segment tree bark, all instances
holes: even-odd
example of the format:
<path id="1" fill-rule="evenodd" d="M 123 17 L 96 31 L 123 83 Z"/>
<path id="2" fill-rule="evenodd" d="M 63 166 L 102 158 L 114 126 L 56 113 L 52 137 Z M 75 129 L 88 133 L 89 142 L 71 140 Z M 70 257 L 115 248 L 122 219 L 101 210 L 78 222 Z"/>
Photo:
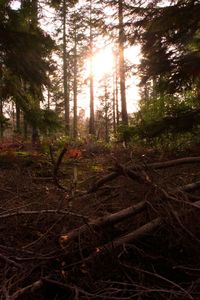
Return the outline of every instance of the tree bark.
<path id="1" fill-rule="evenodd" d="M 113 113 L 112 111 L 113 119 L 113 131 L 115 135 L 116 133 L 116 101 L 115 86 L 115 75 L 113 72 L 113 88 L 112 86 L 113 90 L 113 92 L 112 101 L 113 99 L 112 103 L 112 107 Z"/>
<path id="2" fill-rule="evenodd" d="M 68 61 L 67 52 L 66 45 L 67 47 L 66 38 L 66 15 L 67 9 L 66 0 L 63 0 L 63 79 L 64 97 L 64 101 L 65 119 L 65 134 L 68 135 L 69 135 L 70 127 L 70 108 L 69 97 L 68 72 Z"/>
<path id="3" fill-rule="evenodd" d="M 77 137 L 77 104 L 77 39 L 76 26 L 75 24 L 74 41 L 74 83 L 73 87 L 74 97 L 73 117 L 73 138 L 76 139 Z"/>
<path id="4" fill-rule="evenodd" d="M 75 239 L 82 234 L 92 229 L 96 229 L 111 225 L 116 224 L 131 216 L 132 217 L 137 214 L 144 210 L 146 206 L 146 201 L 141 201 L 141 202 L 137 204 L 127 208 L 120 211 L 104 217 L 99 218 L 81 226 L 67 233 L 60 236 L 60 244 L 63 246 L 67 244 L 71 240 Z"/>
<path id="5" fill-rule="evenodd" d="M 3 101 L 0 97 L 0 118 L 2 118 L 0 125 L 0 134 L 1 140 L 3 137 L 4 130 L 3 126 L 3 122 L 2 124 L 3 120 Z M 1 94 L 0 96 L 1 98 Z"/>
<path id="6" fill-rule="evenodd" d="M 16 103 L 16 132 L 19 134 L 21 131 L 21 119 L 20 121 L 21 114 L 19 105 Z"/>
<path id="7" fill-rule="evenodd" d="M 93 40 L 92 23 L 92 0 L 90 0 L 90 25 L 89 23 L 90 29 L 89 43 L 90 53 L 90 73 L 89 77 L 90 81 L 90 112 L 89 129 L 89 134 L 94 135 L 95 135 L 95 127 L 94 110 L 94 82 L 93 65 Z"/>
<path id="8" fill-rule="evenodd" d="M 120 85 L 121 105 L 122 124 L 127 125 L 128 125 L 128 116 L 127 112 L 126 95 L 125 73 L 125 68 L 124 53 L 124 49 L 125 35 L 124 30 L 123 11 L 123 0 L 118 0 L 118 8 L 119 28 L 119 69 Z"/>

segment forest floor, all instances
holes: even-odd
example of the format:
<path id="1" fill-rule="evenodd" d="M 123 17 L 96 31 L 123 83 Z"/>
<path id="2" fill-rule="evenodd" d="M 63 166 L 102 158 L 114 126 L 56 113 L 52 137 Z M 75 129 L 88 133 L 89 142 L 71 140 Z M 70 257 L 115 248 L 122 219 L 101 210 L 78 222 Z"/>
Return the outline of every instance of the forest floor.
<path id="1" fill-rule="evenodd" d="M 181 154 L 177 157 L 174 153 L 161 155 L 157 152 L 148 150 L 136 152 L 132 149 L 118 148 L 112 151 L 104 150 L 95 153 L 88 153 L 76 159 L 65 155 L 53 163 L 49 156 L 36 151 L 29 153 L 21 151 L 1 151 L 0 158 L 0 299 L 10 300 L 21 299 L 36 300 L 87 299 L 135 299 L 139 300 L 148 299 L 200 299 L 200 257 L 199 253 L 200 241 L 200 147 L 185 155 Z M 172 160 L 172 164 L 168 166 L 150 164 Z M 179 160 L 186 155 L 185 160 Z"/>

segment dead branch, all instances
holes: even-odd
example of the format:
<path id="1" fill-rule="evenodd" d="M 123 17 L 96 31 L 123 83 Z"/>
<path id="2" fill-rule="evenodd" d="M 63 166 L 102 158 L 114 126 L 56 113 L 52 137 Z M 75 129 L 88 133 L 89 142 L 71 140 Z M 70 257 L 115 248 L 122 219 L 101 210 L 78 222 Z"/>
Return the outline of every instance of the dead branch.
<path id="1" fill-rule="evenodd" d="M 21 268 L 22 266 L 9 258 L 0 253 L 0 259 L 4 260 L 5 262 L 14 266 L 17 268 Z"/>
<path id="2" fill-rule="evenodd" d="M 98 257 L 99 256 L 103 255 L 110 252 L 114 249 L 116 249 L 120 247 L 123 247 L 123 245 L 130 243 L 146 235 L 151 233 L 158 228 L 162 224 L 163 224 L 164 219 L 163 221 L 159 216 L 151 221 L 145 224 L 132 232 L 118 238 L 113 241 L 96 248 L 96 251 L 94 252 L 89 256 L 85 259 L 85 262 L 89 262 Z M 200 201 L 198 201 L 194 203 L 197 208 L 200 208 Z M 173 211 L 173 213 L 178 213 L 175 211 Z M 185 214 L 185 212 L 184 212 L 180 214 Z"/>
<path id="3" fill-rule="evenodd" d="M 119 238 L 100 247 L 96 248 L 96 251 L 90 255 L 90 256 L 85 259 L 85 262 L 88 262 L 99 256 L 103 255 L 112 251 L 112 250 L 124 245 L 132 242 L 148 234 L 149 234 L 156 229 L 161 225 L 162 221 L 160 217 L 158 217 L 149 222 L 130 233 Z"/>
<path id="4" fill-rule="evenodd" d="M 146 201 L 141 201 L 141 202 L 137 204 L 127 208 L 120 211 L 104 217 L 99 218 L 81 226 L 80 227 L 73 230 L 72 231 L 62 235 L 59 240 L 62 247 L 71 240 L 76 238 L 85 232 L 90 229 L 101 228 L 107 225 L 110 225 L 118 223 L 123 220 L 131 216 L 133 216 L 139 213 L 146 208 Z"/>
<path id="5" fill-rule="evenodd" d="M 115 169 L 114 167 L 114 172 L 111 173 L 98 180 L 88 191 L 88 193 L 96 192 L 96 191 L 106 183 L 113 180 L 122 175 L 128 176 L 134 180 L 135 180 L 141 183 L 145 183 L 149 184 L 150 182 L 148 176 L 143 177 L 137 172 L 139 171 L 141 172 L 148 169 L 159 169 L 171 167 L 178 165 L 184 164 L 195 163 L 200 163 L 200 157 L 188 157 L 184 158 L 173 160 L 163 162 L 147 164 L 145 165 L 137 165 L 130 167 L 126 167 L 122 165 L 118 164 L 117 163 Z"/>
<path id="6" fill-rule="evenodd" d="M 196 163 L 200 163 L 200 157 L 184 157 L 186 158 L 182 158 L 174 160 L 173 160 L 162 162 L 148 164 L 143 166 L 143 168 L 148 169 L 148 168 L 159 169 L 171 167 L 184 164 Z M 134 169 L 134 167 L 131 168 Z"/>
<path id="7" fill-rule="evenodd" d="M 116 172 L 113 172 L 109 174 L 98 180 L 88 191 L 88 193 L 91 193 L 95 192 L 102 186 L 106 183 L 115 179 L 121 175 Z"/>
<path id="8" fill-rule="evenodd" d="M 66 145 L 62 150 L 58 157 L 57 161 L 54 164 L 53 177 L 55 185 L 59 188 L 65 191 L 69 192 L 69 189 L 67 189 L 59 183 L 58 176 L 58 172 L 63 158 L 68 149 Z"/>
<path id="9" fill-rule="evenodd" d="M 189 294 L 187 290 L 183 288 L 175 282 L 170 280 L 163 276 L 154 272 L 154 273 L 149 271 L 138 268 L 135 267 L 134 269 L 138 272 L 147 274 L 154 277 L 167 283 L 168 284 L 172 285 L 173 286 L 179 290 L 183 292 L 183 294 L 187 296 L 187 299 L 189 299 L 193 300 L 193 297 Z"/>
<path id="10" fill-rule="evenodd" d="M 148 177 L 143 171 L 141 168 L 139 170 L 141 174 L 135 171 L 136 169 L 128 168 L 120 164 L 116 164 L 115 168 L 116 172 L 120 174 L 120 175 L 127 176 L 132 179 L 142 184 L 150 184 L 150 181 Z M 138 166 L 137 168 L 138 171 Z"/>
<path id="11" fill-rule="evenodd" d="M 3 213 L 0 215 L 0 219 L 9 218 L 14 216 L 27 215 L 36 215 L 51 214 L 55 214 L 68 215 L 80 218 L 88 221 L 90 217 L 76 213 L 70 211 L 64 210 L 47 210 L 29 211 L 25 211 L 21 210 L 23 211 L 18 211 L 10 213 Z"/>
<path id="12" fill-rule="evenodd" d="M 28 293 L 33 292 L 38 289 L 39 289 L 43 286 L 44 282 L 44 280 L 42 279 L 40 279 L 31 284 L 25 287 L 18 290 L 13 294 L 11 295 L 9 299 L 12 300 L 14 300 L 18 298 L 22 295 Z"/>
<path id="13" fill-rule="evenodd" d="M 144 210 L 147 204 L 147 202 L 146 201 L 142 201 L 137 204 L 129 207 L 118 212 L 109 215 L 104 217 L 99 218 L 83 225 L 67 233 L 60 236 L 59 240 L 62 247 L 63 247 L 71 240 L 76 238 L 90 229 L 100 228 L 104 227 L 108 225 L 112 225 L 118 223 L 131 216 L 133 216 L 139 213 Z M 197 183 L 189 184 L 181 187 L 176 191 L 180 191 L 180 190 L 184 192 L 191 191 L 195 189 L 200 188 L 200 182 L 195 182 Z M 167 194 L 169 193 L 165 193 L 164 192 L 163 197 L 166 201 L 169 197 L 171 199 L 170 195 Z M 191 205 L 193 203 L 187 203 Z"/>
<path id="14" fill-rule="evenodd" d="M 200 188 L 200 181 L 194 183 L 188 184 L 180 188 L 182 191 L 189 192 L 196 190 Z"/>

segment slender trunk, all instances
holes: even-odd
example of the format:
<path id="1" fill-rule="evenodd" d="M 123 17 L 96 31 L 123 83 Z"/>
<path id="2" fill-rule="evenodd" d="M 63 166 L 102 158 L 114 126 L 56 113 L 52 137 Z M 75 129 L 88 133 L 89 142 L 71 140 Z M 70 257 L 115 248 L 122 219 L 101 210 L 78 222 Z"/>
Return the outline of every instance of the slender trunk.
<path id="1" fill-rule="evenodd" d="M 109 126 L 108 121 L 109 123 L 108 116 L 108 97 L 107 86 L 106 77 L 104 83 L 105 99 L 105 142 L 108 143 L 109 141 L 109 129 L 108 126 L 109 128 L 108 124 Z"/>
<path id="2" fill-rule="evenodd" d="M 124 46 L 125 36 L 124 31 L 123 12 L 123 0 L 118 0 L 118 8 L 119 28 L 119 69 L 120 85 L 121 105 L 122 122 L 124 125 L 128 125 L 128 118 L 126 100 L 126 95 L 125 76 L 125 70 L 124 51 Z"/>
<path id="3" fill-rule="evenodd" d="M 69 96 L 68 83 L 68 63 L 67 59 L 68 59 L 67 55 L 66 44 L 66 10 L 67 12 L 66 0 L 64 0 L 63 3 L 63 79 L 64 97 L 64 101 L 65 119 L 65 134 L 68 135 L 69 135 L 70 125 L 69 117 L 70 111 Z"/>
<path id="4" fill-rule="evenodd" d="M 116 132 L 116 101 L 115 86 L 115 75 L 113 72 L 113 98 L 112 96 L 113 100 L 112 106 L 113 108 L 113 131 L 115 135 Z"/>
<path id="5" fill-rule="evenodd" d="M 49 88 L 48 86 L 47 95 L 47 108 L 49 111 L 50 107 L 50 93 Z"/>
<path id="6" fill-rule="evenodd" d="M 24 113 L 23 115 L 23 127 L 24 139 L 27 140 L 28 136 L 28 128 L 26 118 Z"/>
<path id="7" fill-rule="evenodd" d="M 3 117 L 3 103 L 2 94 L 2 90 L 3 74 L 3 69 L 1 65 L 0 68 L 0 118 L 2 118 L 2 119 L 0 123 L 0 137 L 2 140 L 3 136 L 3 123 L 2 125 Z"/>
<path id="8" fill-rule="evenodd" d="M 12 101 L 12 129 L 13 133 L 15 129 L 15 103 L 16 102 Z"/>
<path id="9" fill-rule="evenodd" d="M 18 134 L 21 133 L 21 114 L 20 109 L 18 104 L 16 102 L 16 131 Z"/>
<path id="10" fill-rule="evenodd" d="M 116 108 L 116 122 L 118 126 L 119 124 L 119 97 L 118 82 L 118 61 L 117 52 L 115 55 L 115 92 Z"/>
<path id="11" fill-rule="evenodd" d="M 1 120 L 0 125 L 0 138 L 3 139 L 4 128 L 3 127 L 3 102 L 1 98 L 0 99 L 0 118 L 1 118 L 0 122 Z"/>
<path id="12" fill-rule="evenodd" d="M 94 83 L 93 66 L 93 40 L 92 23 L 92 1 L 90 0 L 90 36 L 89 40 L 90 40 L 89 44 L 90 50 L 90 112 L 89 129 L 89 134 L 95 135 L 95 131 L 94 110 Z"/>
<path id="13" fill-rule="evenodd" d="M 76 29 L 75 27 L 74 44 L 74 84 L 73 88 L 74 96 L 74 105 L 73 112 L 74 116 L 73 121 L 73 136 L 75 140 L 77 137 L 77 36 Z"/>

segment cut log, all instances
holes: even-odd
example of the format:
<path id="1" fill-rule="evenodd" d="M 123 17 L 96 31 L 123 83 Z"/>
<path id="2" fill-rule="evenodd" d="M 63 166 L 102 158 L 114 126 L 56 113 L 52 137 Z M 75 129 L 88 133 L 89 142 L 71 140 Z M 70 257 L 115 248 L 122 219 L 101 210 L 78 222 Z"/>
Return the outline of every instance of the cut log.
<path id="1" fill-rule="evenodd" d="M 89 256 L 85 259 L 85 262 L 88 262 L 99 256 L 103 255 L 110 252 L 115 249 L 119 247 L 132 242 L 152 232 L 160 226 L 162 222 L 162 218 L 158 217 L 149 222 L 130 233 L 119 238 L 100 247 L 96 248 L 96 251 Z"/>
<path id="2" fill-rule="evenodd" d="M 112 225 L 118 223 L 131 216 L 133 216 L 139 213 L 146 208 L 146 201 L 141 201 L 141 202 L 137 204 L 127 208 L 120 211 L 104 217 L 102 217 L 81 226 L 65 234 L 61 235 L 59 240 L 60 244 L 63 248 L 70 240 L 72 240 L 76 238 L 88 230 L 99 228 L 109 225 Z"/>
<path id="3" fill-rule="evenodd" d="M 95 230 L 95 228 L 101 228 L 110 225 L 116 224 L 131 216 L 137 215 L 139 213 L 144 210 L 147 204 L 146 201 L 142 201 L 137 204 L 129 207 L 118 212 L 109 215 L 104 217 L 99 218 L 81 226 L 65 234 L 62 234 L 59 239 L 60 245 L 63 247 L 68 244 L 69 241 L 75 239 L 82 234 L 89 230 Z M 180 187 L 177 191 L 189 192 L 190 191 L 200 188 L 200 181 L 195 183 L 190 184 Z M 167 194 L 164 194 L 163 197 L 166 201 L 167 199 Z"/>
<path id="4" fill-rule="evenodd" d="M 96 258 L 101 257 L 101 255 L 105 255 L 105 254 L 110 252 L 117 248 L 122 247 L 126 244 L 132 243 L 134 241 L 145 236 L 146 235 L 150 234 L 154 231 L 159 228 L 159 226 L 163 224 L 164 220 L 161 219 L 163 218 L 158 217 L 145 224 L 132 232 L 120 237 L 117 239 L 97 248 L 96 249 L 93 253 L 84 260 L 85 263 L 92 261 Z M 200 201 L 195 201 L 197 202 L 194 202 L 195 207 L 199 208 L 200 210 Z M 175 211 L 172 212 L 175 213 L 178 215 L 180 215 Z M 181 214 L 185 214 L 185 212 Z"/>

